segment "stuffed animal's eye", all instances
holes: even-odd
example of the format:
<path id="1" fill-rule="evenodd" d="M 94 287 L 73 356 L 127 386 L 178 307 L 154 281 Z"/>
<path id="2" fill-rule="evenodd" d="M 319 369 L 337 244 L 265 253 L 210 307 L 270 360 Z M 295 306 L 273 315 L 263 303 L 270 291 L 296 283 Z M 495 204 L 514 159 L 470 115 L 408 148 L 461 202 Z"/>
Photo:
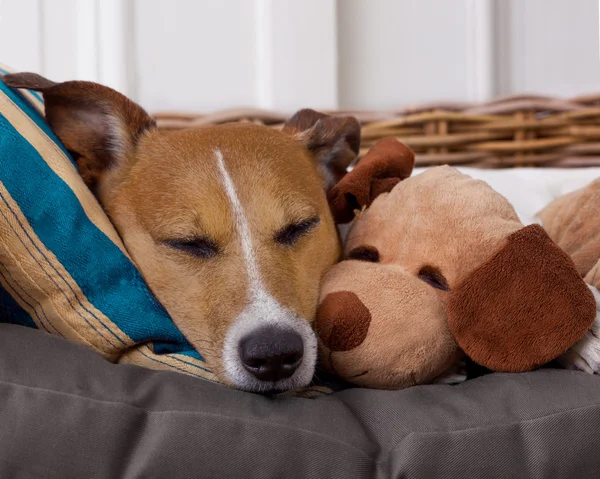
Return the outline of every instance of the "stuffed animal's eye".
<path id="1" fill-rule="evenodd" d="M 419 270 L 418 276 L 421 280 L 427 283 L 431 286 L 438 289 L 445 291 L 449 291 L 450 289 L 446 279 L 443 275 L 438 268 L 430 266 L 424 266 Z"/>
<path id="2" fill-rule="evenodd" d="M 347 259 L 351 259 L 356 260 L 376 263 L 380 261 L 380 256 L 378 251 L 375 247 L 367 245 L 363 245 L 355 248 L 350 251 L 347 256 Z"/>
<path id="3" fill-rule="evenodd" d="M 214 257 L 220 252 L 217 244 L 209 238 L 199 237 L 195 238 L 185 239 L 173 239 L 164 241 L 164 244 L 172 248 L 199 258 L 206 258 L 206 259 Z"/>
<path id="4" fill-rule="evenodd" d="M 278 231 L 274 235 L 274 241 L 284 246 L 293 246 L 299 239 L 307 234 L 319 224 L 320 220 L 317 216 L 300 222 L 290 224 Z"/>

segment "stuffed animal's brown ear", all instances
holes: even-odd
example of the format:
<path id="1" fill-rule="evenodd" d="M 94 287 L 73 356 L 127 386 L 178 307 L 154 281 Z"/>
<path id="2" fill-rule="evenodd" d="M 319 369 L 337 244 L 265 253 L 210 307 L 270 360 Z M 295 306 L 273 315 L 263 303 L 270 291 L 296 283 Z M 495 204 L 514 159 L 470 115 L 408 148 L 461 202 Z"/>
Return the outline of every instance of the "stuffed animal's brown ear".
<path id="1" fill-rule="evenodd" d="M 85 182 L 93 189 L 100 175 L 126 157 L 144 131 L 154 127 L 154 120 L 139 106 L 121 94 L 107 87 L 95 83 L 83 81 L 70 81 L 62 83 L 56 83 L 34 73 L 16 73 L 3 76 L 3 82 L 10 87 L 34 90 L 41 92 L 44 98 L 46 119 L 51 128 L 74 158 L 77 163 L 79 171 Z"/>
<path id="2" fill-rule="evenodd" d="M 324 177 L 325 187 L 327 191 L 346 174 L 348 167 L 358 154 L 361 140 L 361 128 L 357 119 L 349 116 L 331 116 L 309 109 L 303 109 L 294 114 L 283 126 L 282 131 L 300 141 L 312 154 L 317 162 Z"/>
<path id="3" fill-rule="evenodd" d="M 530 225 L 509 236 L 505 245 L 492 258 L 469 275 L 451 294 L 447 306 L 448 325 L 458 344 L 470 358 L 479 364 L 495 371 L 516 372 L 531 370 L 556 358 L 578 341 L 592 325 L 596 314 L 595 298 L 576 270 L 573 262 L 549 237 L 539 225 Z"/>
<path id="4" fill-rule="evenodd" d="M 352 170 L 335 185 L 329 193 L 328 197 L 331 209 L 337 223 L 342 224 L 350 222 L 354 216 L 354 211 L 370 206 L 373 200 L 380 194 L 391 191 L 397 183 L 411 175 L 414 165 L 414 153 L 404 144 L 393 137 L 387 137 L 378 141 Z"/>

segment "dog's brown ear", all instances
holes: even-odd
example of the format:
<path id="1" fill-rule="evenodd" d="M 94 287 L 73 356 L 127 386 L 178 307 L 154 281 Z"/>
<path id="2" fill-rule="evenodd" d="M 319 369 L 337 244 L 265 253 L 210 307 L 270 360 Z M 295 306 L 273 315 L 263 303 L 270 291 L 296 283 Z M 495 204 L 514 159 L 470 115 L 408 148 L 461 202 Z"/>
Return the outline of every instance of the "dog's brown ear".
<path id="1" fill-rule="evenodd" d="M 53 131 L 76 160 L 80 174 L 91 188 L 95 188 L 98 178 L 104 171 L 127 158 L 142 133 L 154 127 L 155 122 L 142 108 L 121 94 L 110 88 L 92 82 L 74 81 L 56 83 L 34 73 L 16 73 L 3 76 L 4 83 L 11 87 L 28 89 L 41 92 L 44 98 L 46 119 Z"/>
<path id="2" fill-rule="evenodd" d="M 479 364 L 494 371 L 519 372 L 534 369 L 558 357 L 579 340 L 592 325 L 596 314 L 595 298 L 578 273 L 572 260 L 549 237 L 539 225 L 531 225 L 520 230 L 508 237 L 505 245 L 493 257 L 467 277 L 451 294 L 447 304 L 448 325 L 458 344 L 469 357 Z"/>
<path id="3" fill-rule="evenodd" d="M 345 176 L 329 191 L 328 198 L 332 212 L 337 223 L 342 224 L 350 222 L 354 216 L 354 211 L 369 206 L 376 197 L 383 193 L 391 191 L 397 183 L 411 175 L 414 165 L 414 154 L 410 148 L 393 137 L 387 137 L 378 141 L 360 161 L 349 174 Z"/>
<path id="4" fill-rule="evenodd" d="M 331 116 L 309 109 L 303 109 L 294 114 L 283 126 L 282 131 L 300 141 L 313 155 L 319 166 L 324 177 L 325 186 L 327 191 L 346 174 L 348 167 L 358 154 L 360 146 L 361 136 L 360 124 L 356 118 L 348 116 Z"/>

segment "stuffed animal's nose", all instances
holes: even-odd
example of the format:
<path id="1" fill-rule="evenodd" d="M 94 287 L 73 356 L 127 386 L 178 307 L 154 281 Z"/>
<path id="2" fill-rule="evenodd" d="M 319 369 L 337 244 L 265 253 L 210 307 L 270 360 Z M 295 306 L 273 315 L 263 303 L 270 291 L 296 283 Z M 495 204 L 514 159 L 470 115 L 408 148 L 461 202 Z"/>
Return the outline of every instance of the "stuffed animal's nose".
<path id="1" fill-rule="evenodd" d="M 273 327 L 264 327 L 252 333 L 241 341 L 239 347 L 239 354 L 244 368 L 258 379 L 265 381 L 276 381 L 287 378 L 293 375 L 300 365 L 302 361 L 304 350 L 303 340 L 297 332 Z"/>
<path id="2" fill-rule="evenodd" d="M 332 351 L 347 351 L 357 347 L 366 339 L 371 319 L 371 315 L 369 310 L 362 302 L 355 293 L 346 290 L 327 294 L 317 309 L 316 329 L 319 337 L 323 344 Z"/>

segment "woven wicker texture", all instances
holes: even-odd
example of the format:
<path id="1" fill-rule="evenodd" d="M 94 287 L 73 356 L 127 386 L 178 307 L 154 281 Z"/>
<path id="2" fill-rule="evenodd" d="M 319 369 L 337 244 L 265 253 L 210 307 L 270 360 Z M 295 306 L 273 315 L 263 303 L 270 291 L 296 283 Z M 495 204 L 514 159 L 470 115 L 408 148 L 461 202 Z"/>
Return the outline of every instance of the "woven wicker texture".
<path id="1" fill-rule="evenodd" d="M 600 165 L 600 94 L 579 97 L 568 100 L 541 96 L 527 95 L 505 97 L 483 104 L 451 103 L 433 103 L 391 111 L 336 111 L 329 114 L 357 116 L 362 125 L 362 155 L 379 139 L 386 136 L 395 136 L 415 150 L 417 167 L 442 164 L 463 165 L 491 168 L 523 166 L 574 167 Z M 288 115 L 257 109 L 234 109 L 204 115 L 176 112 L 161 112 L 154 115 L 160 128 L 168 130 L 235 122 L 252 122 L 280 128 Z"/>

